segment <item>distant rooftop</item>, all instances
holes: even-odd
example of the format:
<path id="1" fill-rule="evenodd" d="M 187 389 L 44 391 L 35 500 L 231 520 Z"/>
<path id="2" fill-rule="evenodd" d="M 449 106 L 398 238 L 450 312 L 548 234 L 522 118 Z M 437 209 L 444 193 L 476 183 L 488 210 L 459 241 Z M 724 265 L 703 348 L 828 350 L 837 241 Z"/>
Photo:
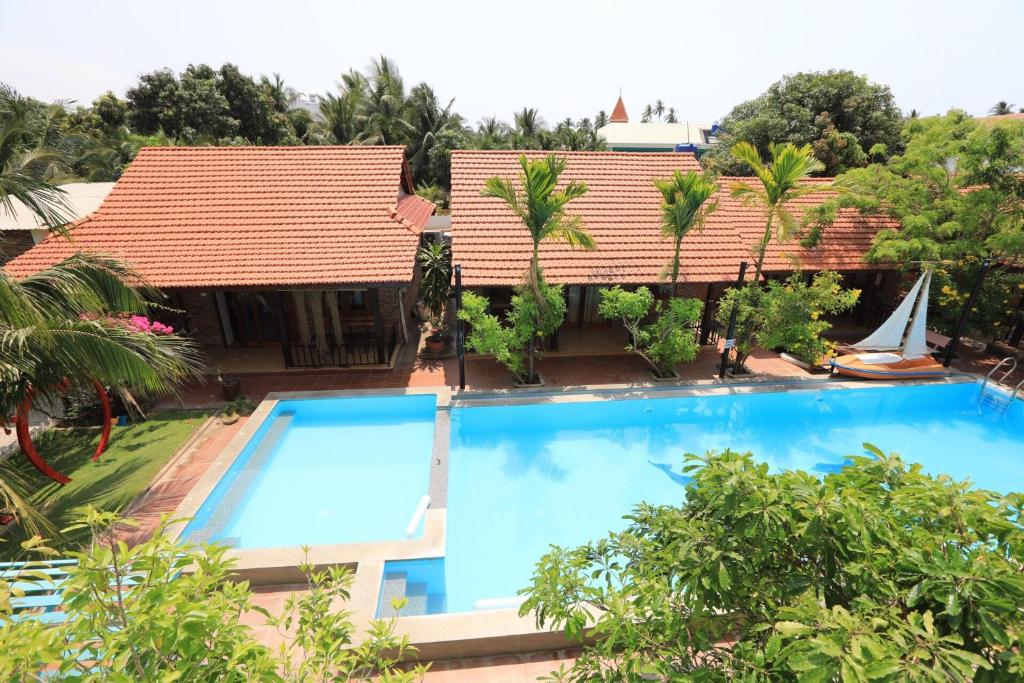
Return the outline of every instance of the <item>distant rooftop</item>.
<path id="1" fill-rule="evenodd" d="M 67 184 L 59 187 L 65 192 L 65 202 L 69 205 L 71 222 L 76 221 L 96 211 L 113 187 L 114 182 L 99 182 L 91 183 L 84 182 Z M 19 201 L 15 199 L 11 201 L 15 210 L 12 214 L 0 208 L 0 231 L 17 230 L 38 230 L 47 228 L 36 215 Z"/>
<path id="2" fill-rule="evenodd" d="M 977 120 L 982 123 L 988 125 L 999 124 L 1007 122 L 1019 122 L 1024 123 L 1024 112 L 1019 113 L 1014 113 L 999 115 L 994 115 L 978 117 Z"/>
<path id="3" fill-rule="evenodd" d="M 596 131 L 604 139 L 611 150 L 618 151 L 675 151 L 676 147 L 684 145 L 705 146 L 713 143 L 713 128 L 711 124 L 689 121 L 673 123 L 661 122 L 630 122 L 623 100 L 620 94 L 607 124 Z"/>

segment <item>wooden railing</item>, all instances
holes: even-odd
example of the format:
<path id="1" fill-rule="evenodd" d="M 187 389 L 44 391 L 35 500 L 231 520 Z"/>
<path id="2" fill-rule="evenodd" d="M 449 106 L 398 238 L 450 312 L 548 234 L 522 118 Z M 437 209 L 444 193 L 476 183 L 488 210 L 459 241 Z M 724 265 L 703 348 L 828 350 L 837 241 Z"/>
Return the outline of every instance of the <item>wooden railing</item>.
<path id="1" fill-rule="evenodd" d="M 342 344 L 329 337 L 324 347 L 314 343 L 285 343 L 282 347 L 285 367 L 292 368 L 344 367 L 367 365 L 382 365 L 388 363 L 398 343 L 398 329 L 396 324 L 378 334 L 372 325 L 360 326 L 342 326 Z"/>

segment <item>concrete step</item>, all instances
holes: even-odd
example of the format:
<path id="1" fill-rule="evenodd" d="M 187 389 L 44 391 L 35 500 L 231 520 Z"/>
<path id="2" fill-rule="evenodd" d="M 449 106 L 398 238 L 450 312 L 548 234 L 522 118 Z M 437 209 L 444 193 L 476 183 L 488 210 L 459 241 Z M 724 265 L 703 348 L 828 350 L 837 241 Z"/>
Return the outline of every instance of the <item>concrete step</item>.
<path id="1" fill-rule="evenodd" d="M 398 616 L 398 612 L 394 608 L 392 604 L 394 599 L 405 597 L 407 588 L 407 574 L 404 572 L 390 572 L 384 575 L 378 618 L 387 619 Z M 407 612 L 407 608 L 403 608 L 400 614 L 405 615 Z"/>

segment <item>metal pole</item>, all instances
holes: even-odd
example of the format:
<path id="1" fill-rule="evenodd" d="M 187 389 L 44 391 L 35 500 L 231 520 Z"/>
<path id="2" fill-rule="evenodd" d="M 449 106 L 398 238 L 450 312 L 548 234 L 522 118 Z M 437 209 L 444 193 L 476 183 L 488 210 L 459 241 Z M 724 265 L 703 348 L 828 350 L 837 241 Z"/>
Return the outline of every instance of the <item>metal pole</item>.
<path id="1" fill-rule="evenodd" d="M 730 313 L 730 317 L 727 329 L 726 337 L 723 343 L 723 349 L 720 362 L 719 375 L 719 379 L 724 379 L 726 372 L 730 350 L 734 347 L 735 343 L 734 335 L 735 331 L 738 307 L 734 305 Z M 748 263 L 744 260 L 740 265 L 739 272 L 736 284 L 737 289 L 741 288 L 743 284 Z"/>
<path id="2" fill-rule="evenodd" d="M 943 367 L 949 367 L 954 356 L 955 352 L 963 333 L 969 315 L 979 292 L 984 279 L 990 267 L 990 259 L 986 258 L 983 262 L 981 268 L 975 281 L 967 301 L 965 304 L 953 334 L 945 350 L 943 362 Z"/>
<path id="3" fill-rule="evenodd" d="M 457 320 L 456 325 L 456 346 L 459 370 L 459 386 L 460 390 L 465 390 L 465 338 L 464 321 L 458 315 L 462 309 L 462 280 L 461 263 L 455 266 L 455 287 L 456 309 Z"/>

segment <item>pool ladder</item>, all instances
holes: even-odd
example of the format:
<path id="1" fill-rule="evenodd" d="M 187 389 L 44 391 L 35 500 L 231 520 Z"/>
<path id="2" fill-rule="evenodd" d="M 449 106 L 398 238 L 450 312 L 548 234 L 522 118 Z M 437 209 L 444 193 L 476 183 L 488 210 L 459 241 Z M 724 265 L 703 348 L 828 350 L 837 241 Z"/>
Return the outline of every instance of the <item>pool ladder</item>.
<path id="1" fill-rule="evenodd" d="M 1017 368 L 1017 360 L 1013 357 L 1006 357 L 989 371 L 983 381 L 978 396 L 979 411 L 983 408 L 987 407 L 998 413 L 1004 413 L 1013 402 L 1024 385 L 1024 379 L 1017 383 L 1008 394 L 998 388 L 998 385 L 1004 383 Z M 993 376 L 1005 365 L 1009 366 L 998 380 L 992 380 Z M 989 390 L 990 379 L 995 383 Z"/>

